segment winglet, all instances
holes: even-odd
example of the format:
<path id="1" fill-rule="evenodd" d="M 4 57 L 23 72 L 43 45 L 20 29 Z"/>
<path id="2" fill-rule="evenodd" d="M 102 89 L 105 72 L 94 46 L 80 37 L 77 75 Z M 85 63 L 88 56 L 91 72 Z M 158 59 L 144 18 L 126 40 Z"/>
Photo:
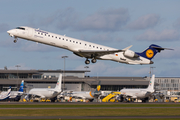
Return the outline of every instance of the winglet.
<path id="1" fill-rule="evenodd" d="M 125 51 L 131 48 L 133 45 L 131 45 L 123 49 Z"/>

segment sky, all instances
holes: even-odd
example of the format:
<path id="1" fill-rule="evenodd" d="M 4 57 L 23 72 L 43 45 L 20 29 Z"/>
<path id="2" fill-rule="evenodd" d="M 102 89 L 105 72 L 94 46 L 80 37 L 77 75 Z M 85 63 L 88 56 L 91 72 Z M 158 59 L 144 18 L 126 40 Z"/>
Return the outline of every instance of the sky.
<path id="1" fill-rule="evenodd" d="M 149 76 L 150 68 L 152 68 L 150 73 L 154 73 L 157 77 L 180 77 L 180 33 L 180 1 L 178 0 L 102 0 L 0 0 L 0 37 L 1 35 L 0 44 L 0 69 L 4 69 L 5 65 L 9 69 L 17 69 L 16 65 L 21 65 L 18 69 L 23 70 L 38 69 L 49 70 L 55 70 L 60 69 L 64 70 L 64 60 L 62 56 L 67 55 L 69 57 L 65 59 L 65 70 L 86 70 L 85 58 L 78 57 L 71 52 L 67 50 L 29 41 L 19 38 L 17 43 L 13 43 L 14 38 L 10 37 L 6 31 L 21 26 L 27 26 L 63 35 L 91 42 L 118 49 L 123 49 L 133 44 L 133 47 L 129 49 L 137 52 L 141 52 L 143 51 L 152 44 L 156 44 L 162 47 L 175 49 L 173 50 L 167 50 L 157 54 L 152 60 L 155 63 L 151 65 L 129 65 L 111 61 L 101 60 L 97 60 L 97 64 L 90 63 L 87 70 L 91 71 L 86 74 L 90 76 L 136 76 L 140 77 Z"/>

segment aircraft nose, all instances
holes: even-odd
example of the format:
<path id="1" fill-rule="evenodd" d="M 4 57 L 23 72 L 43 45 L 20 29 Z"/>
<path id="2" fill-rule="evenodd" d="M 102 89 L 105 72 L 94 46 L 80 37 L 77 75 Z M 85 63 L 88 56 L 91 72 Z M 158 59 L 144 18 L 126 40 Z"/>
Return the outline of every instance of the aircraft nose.
<path id="1" fill-rule="evenodd" d="M 12 34 L 16 31 L 12 30 L 7 31 L 7 32 L 11 37 L 15 36 Z"/>
<path id="2" fill-rule="evenodd" d="M 8 31 L 6 32 L 10 34 L 11 30 Z"/>

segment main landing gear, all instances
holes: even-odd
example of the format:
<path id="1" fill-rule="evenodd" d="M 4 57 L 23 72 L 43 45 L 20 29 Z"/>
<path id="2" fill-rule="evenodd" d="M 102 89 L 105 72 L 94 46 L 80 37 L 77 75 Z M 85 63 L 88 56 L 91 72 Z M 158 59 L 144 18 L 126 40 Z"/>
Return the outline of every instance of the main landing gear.
<path id="1" fill-rule="evenodd" d="M 90 60 L 88 60 L 88 57 L 85 62 L 85 64 L 90 64 Z M 97 60 L 93 58 L 91 61 L 92 63 L 96 63 L 97 61 Z"/>

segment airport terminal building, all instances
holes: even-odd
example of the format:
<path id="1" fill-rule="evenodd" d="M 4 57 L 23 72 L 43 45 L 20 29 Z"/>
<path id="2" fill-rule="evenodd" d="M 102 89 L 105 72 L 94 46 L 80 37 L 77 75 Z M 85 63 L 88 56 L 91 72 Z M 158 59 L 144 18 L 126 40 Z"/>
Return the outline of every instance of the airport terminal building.
<path id="1" fill-rule="evenodd" d="M 88 72 L 90 72 L 91 71 L 81 70 L 83 71 L 77 70 L 65 70 L 67 71 L 61 70 L 8 70 L 4 69 L 6 70 L 0 70 L 0 91 L 4 91 L 11 86 L 13 91 L 18 90 L 20 85 L 21 81 L 24 80 L 24 91 L 27 93 L 30 89 L 35 88 L 54 88 L 58 79 L 60 72 L 63 76 L 62 81 L 62 88 L 65 90 L 84 91 L 95 90 L 96 87 L 98 83 L 98 81 L 101 81 L 101 90 L 104 91 L 118 91 L 122 89 L 123 88 L 145 88 L 148 86 L 149 82 L 149 77 L 95 77 L 87 76 Z M 155 79 L 156 85 L 155 83 L 155 88 L 159 90 L 180 91 L 180 78 L 167 78 L 159 77 Z"/>

